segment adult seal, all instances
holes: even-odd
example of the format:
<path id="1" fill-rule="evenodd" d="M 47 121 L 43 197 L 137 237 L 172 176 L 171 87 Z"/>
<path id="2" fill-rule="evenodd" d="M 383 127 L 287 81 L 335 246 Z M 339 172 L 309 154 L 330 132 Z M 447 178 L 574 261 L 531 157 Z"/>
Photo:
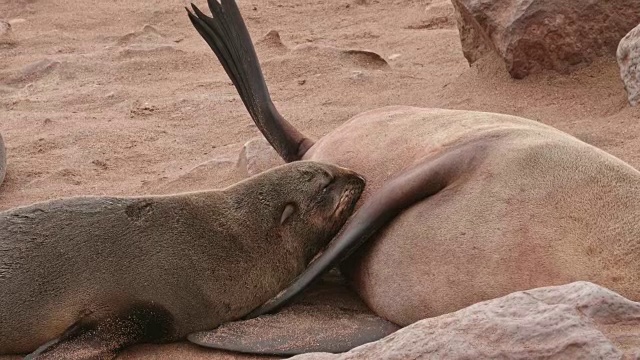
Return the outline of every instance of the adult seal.
<path id="1" fill-rule="evenodd" d="M 231 0 L 209 0 L 212 17 L 203 14 L 195 5 L 189 15 L 194 26 L 214 52 L 233 82 L 249 113 L 263 134 L 285 161 L 316 160 L 348 167 L 365 176 L 368 184 L 359 208 L 332 245 L 285 291 L 252 313 L 249 317 L 274 310 L 306 286 L 310 281 L 345 257 L 369 237 L 372 241 L 347 260 L 343 268 L 352 285 L 373 311 L 401 326 L 424 318 L 451 312 L 483 300 L 499 297 L 515 291 L 582 280 L 591 281 L 607 287 L 633 300 L 640 301 L 640 225 L 640 172 L 613 156 L 554 128 L 524 118 L 492 113 L 395 106 L 369 111 L 356 116 L 315 142 L 298 131 L 279 114 L 270 98 L 254 48 L 235 2 Z"/>
<path id="2" fill-rule="evenodd" d="M 159 196 L 129 197 L 78 197 L 55 200 L 0 212 L 0 354 L 19 354 L 31 352 L 30 358 L 110 358 L 129 345 L 144 342 L 166 342 L 182 339 L 191 333 L 213 328 L 225 322 L 239 318 L 275 295 L 301 272 L 312 258 L 336 233 L 350 215 L 364 187 L 364 180 L 355 173 L 339 167 L 312 162 L 298 162 L 278 167 L 224 189 Z"/>

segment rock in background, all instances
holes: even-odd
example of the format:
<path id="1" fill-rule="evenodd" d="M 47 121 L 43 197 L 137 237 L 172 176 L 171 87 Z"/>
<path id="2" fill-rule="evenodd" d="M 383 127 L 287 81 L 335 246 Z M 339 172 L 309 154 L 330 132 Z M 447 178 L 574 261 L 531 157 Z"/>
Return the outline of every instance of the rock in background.
<path id="1" fill-rule="evenodd" d="M 615 359 L 640 357 L 640 303 L 633 302 L 609 290 L 589 282 L 576 282 L 567 285 L 541 288 L 514 293 L 504 297 L 479 303 L 453 313 L 423 320 L 406 327 L 379 341 L 358 347 L 346 353 L 337 355 L 322 353 L 305 354 L 292 358 L 297 360 L 310 359 L 483 359 L 529 359 L 534 358 L 557 359 Z"/>
<path id="2" fill-rule="evenodd" d="M 239 155 L 237 166 L 241 174 L 245 177 L 250 177 L 274 167 L 284 164 L 284 162 L 273 148 L 264 137 L 255 137 L 245 143 Z"/>
<path id="3" fill-rule="evenodd" d="M 638 25 L 625 36 L 620 42 L 617 51 L 617 58 L 620 69 L 621 77 L 628 95 L 629 102 L 632 106 L 636 106 L 640 101 L 640 25 Z"/>
<path id="4" fill-rule="evenodd" d="M 621 38 L 640 22 L 640 0 L 566 0 L 562 1 L 550 0 L 452 0 L 457 12 L 457 20 L 464 55 L 471 65 L 490 51 L 495 51 L 503 60 L 511 77 L 519 79 L 548 68 L 565 74 L 578 65 L 590 62 L 598 56 L 614 56 L 616 49 Z"/>

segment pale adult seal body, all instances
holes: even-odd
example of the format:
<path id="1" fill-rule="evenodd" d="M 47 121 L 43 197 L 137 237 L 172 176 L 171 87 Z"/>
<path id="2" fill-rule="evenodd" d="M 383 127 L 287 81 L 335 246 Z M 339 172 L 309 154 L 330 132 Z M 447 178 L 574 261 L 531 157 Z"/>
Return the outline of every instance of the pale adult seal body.
<path id="1" fill-rule="evenodd" d="M 272 103 L 252 44 L 236 4 L 231 0 L 209 0 L 212 19 L 194 7 L 195 14 L 189 14 L 193 25 L 214 51 L 232 80 L 255 123 L 284 160 L 293 161 L 302 159 L 324 161 L 353 169 L 367 177 L 368 185 L 360 207 L 331 246 L 288 289 L 250 315 L 254 316 L 272 310 L 297 293 L 312 279 L 348 254 L 359 244 L 375 233 L 370 247 L 364 248 L 346 262 L 345 271 L 355 289 L 376 313 L 400 325 L 405 325 L 424 318 L 454 311 L 482 300 L 499 297 L 515 291 L 582 280 L 596 282 L 634 300 L 640 300 L 640 180 L 640 173 L 621 160 L 556 129 L 531 120 L 502 114 L 407 107 L 387 107 L 359 114 L 315 143 L 298 131 L 279 114 Z M 389 222 L 378 234 L 374 232 Z"/>
<path id="2" fill-rule="evenodd" d="M 81 197 L 55 200 L 0 212 L 0 354 L 26 353 L 50 342 L 34 353 L 41 358 L 110 358 L 122 348 L 138 342 L 165 342 L 183 338 L 190 333 L 213 328 L 224 322 L 240 318 L 274 295 L 300 273 L 319 249 L 332 238 L 351 213 L 364 185 L 364 179 L 349 170 L 313 162 L 299 162 L 278 167 L 224 189 L 162 196 L 128 197 Z"/>

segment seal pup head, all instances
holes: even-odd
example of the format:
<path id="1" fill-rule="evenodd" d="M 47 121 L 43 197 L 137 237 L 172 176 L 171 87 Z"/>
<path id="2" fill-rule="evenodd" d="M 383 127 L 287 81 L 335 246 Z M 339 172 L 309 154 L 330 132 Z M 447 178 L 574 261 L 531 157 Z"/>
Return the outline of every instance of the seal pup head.
<path id="1" fill-rule="evenodd" d="M 265 252 L 274 246 L 284 247 L 291 256 L 297 258 L 301 253 L 304 263 L 300 266 L 305 266 L 337 233 L 351 214 L 365 186 L 365 180 L 358 174 L 350 170 L 336 166 L 312 161 L 298 161 L 274 168 L 238 183 L 232 186 L 231 206 L 238 212 L 251 211 L 245 218 L 258 220 L 260 224 L 247 224 L 245 231 L 257 231 L 262 235 Z"/>

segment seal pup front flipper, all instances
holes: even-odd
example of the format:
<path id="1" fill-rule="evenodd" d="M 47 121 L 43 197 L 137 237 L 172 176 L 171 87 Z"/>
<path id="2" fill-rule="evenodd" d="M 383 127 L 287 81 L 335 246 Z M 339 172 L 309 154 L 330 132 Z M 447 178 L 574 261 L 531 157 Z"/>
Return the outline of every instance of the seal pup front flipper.
<path id="1" fill-rule="evenodd" d="M 135 343 L 155 343 L 173 340 L 173 323 L 172 316 L 162 307 L 151 304 L 139 304 L 133 306 L 118 316 L 97 319 L 95 314 L 89 313 L 71 326 L 58 338 L 48 342 L 26 356 L 24 360 L 57 359 L 73 359 L 80 360 L 99 359 L 103 360 L 115 358 L 122 349 Z"/>
<path id="2" fill-rule="evenodd" d="M 472 172 L 486 157 L 495 140 L 501 138 L 502 134 L 484 136 L 452 146 L 445 151 L 421 160 L 414 166 L 398 174 L 375 193 L 371 195 L 353 215 L 337 237 L 333 239 L 323 252 L 313 260 L 305 270 L 285 289 L 273 298 L 251 312 L 244 319 L 250 319 L 276 310 L 291 300 L 324 273 L 344 260 L 369 239 L 379 230 L 394 219 L 398 214 L 416 203 L 440 192 Z"/>
<path id="3" fill-rule="evenodd" d="M 214 330 L 195 333 L 189 335 L 187 340 L 198 345 L 210 348 L 245 353 L 284 356 L 288 356 L 312 352 L 318 352 L 339 353 L 348 351 L 358 346 L 378 340 L 398 330 L 398 326 L 372 314 L 350 311 L 330 306 L 292 305 L 275 314 L 264 315 L 256 318 L 224 324 Z"/>
<path id="4" fill-rule="evenodd" d="M 287 162 L 299 160 L 313 144 L 312 140 L 303 135 L 280 115 L 272 101 L 253 45 L 248 31 L 237 6 L 234 0 L 222 0 L 220 4 L 217 0 L 208 0 L 208 5 L 213 17 L 206 16 L 192 3 L 193 13 L 187 8 L 188 15 L 193 25 L 214 52 L 236 88 L 246 108 L 259 129 L 282 158 Z"/>
<path id="5" fill-rule="evenodd" d="M 378 340 L 398 330 L 398 326 L 375 315 L 347 285 L 342 277 L 329 273 L 307 290 L 295 303 L 272 315 L 264 315 L 253 319 L 226 323 L 213 330 L 195 333 L 188 336 L 190 341 L 203 347 L 254 354 L 286 356 L 312 352 L 340 353 L 361 345 Z"/>

